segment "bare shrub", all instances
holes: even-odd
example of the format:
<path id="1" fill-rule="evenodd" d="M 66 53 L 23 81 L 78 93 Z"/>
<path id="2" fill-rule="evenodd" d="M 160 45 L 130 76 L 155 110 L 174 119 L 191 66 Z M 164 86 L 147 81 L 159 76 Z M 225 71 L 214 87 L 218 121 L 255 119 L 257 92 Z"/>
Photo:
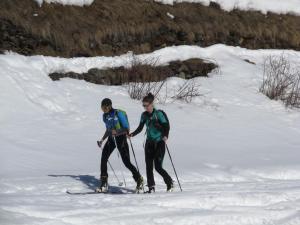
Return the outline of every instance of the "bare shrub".
<path id="1" fill-rule="evenodd" d="M 300 108 L 300 74 L 298 71 L 297 75 L 295 75 L 292 86 L 291 87 L 291 91 L 287 93 L 287 95 L 285 99 L 285 104 L 287 107 L 291 107 Z"/>
<path id="2" fill-rule="evenodd" d="M 199 89 L 200 85 L 196 83 L 195 79 L 188 79 L 177 89 L 176 89 L 174 94 L 170 96 L 170 90 L 167 85 L 166 81 L 168 77 L 173 76 L 174 71 L 167 67 L 158 66 L 158 59 L 152 58 L 147 58 L 143 60 L 132 54 L 132 59 L 128 69 L 127 67 L 124 73 L 124 80 L 126 80 L 127 89 L 129 94 L 132 99 L 140 100 L 146 95 L 150 92 L 156 97 L 157 101 L 164 104 L 169 96 L 171 99 L 184 101 L 188 103 L 192 101 L 194 97 L 201 96 Z M 161 92 L 164 86 L 165 92 L 166 92 L 164 96 Z"/>
<path id="3" fill-rule="evenodd" d="M 125 80 L 129 81 L 126 83 L 128 92 L 132 99 L 140 100 L 150 92 L 153 94 L 160 103 L 164 103 L 167 98 L 169 90 L 166 82 L 167 78 L 173 75 L 171 70 L 165 67 L 158 66 L 158 59 L 151 58 L 147 58 L 143 60 L 139 59 L 137 56 L 133 55 L 130 67 L 125 70 L 124 74 Z M 171 96 L 172 99 L 184 101 L 190 103 L 193 99 L 193 98 L 201 95 L 199 91 L 199 85 L 195 83 L 195 79 L 187 79 L 176 91 L 175 89 L 175 94 Z M 161 97 L 160 93 L 163 87 L 165 87 L 166 93 L 165 98 Z"/>
<path id="4" fill-rule="evenodd" d="M 133 82 L 128 85 L 128 90 L 129 94 L 132 99 L 140 100 L 149 93 L 151 92 L 154 96 L 157 96 L 165 82 L 166 81 L 161 81 L 163 82 Z"/>
<path id="5" fill-rule="evenodd" d="M 158 59 L 148 58 L 144 60 L 139 59 L 134 55 L 130 67 L 126 71 L 127 81 L 128 81 L 127 85 L 127 89 L 129 94 L 132 99 L 140 100 L 146 95 L 150 92 L 157 96 L 163 86 L 165 82 L 167 77 L 171 76 L 171 71 L 165 67 L 156 66 Z"/>
<path id="6" fill-rule="evenodd" d="M 271 99 L 277 100 L 281 100 L 285 103 L 286 107 L 296 107 L 300 108 L 300 86 L 299 82 L 300 78 L 300 72 L 293 68 L 292 67 L 288 59 L 283 54 L 280 56 L 269 56 L 265 61 L 263 67 L 264 67 L 263 76 L 263 82 L 260 88 L 261 92 Z"/>
<path id="7" fill-rule="evenodd" d="M 193 99 L 195 97 L 201 96 L 199 89 L 200 85 L 196 84 L 196 83 L 194 79 L 189 79 L 191 80 L 186 80 L 183 85 L 181 85 L 177 91 L 177 92 L 172 98 L 176 100 L 182 100 L 188 103 L 190 103 Z"/>

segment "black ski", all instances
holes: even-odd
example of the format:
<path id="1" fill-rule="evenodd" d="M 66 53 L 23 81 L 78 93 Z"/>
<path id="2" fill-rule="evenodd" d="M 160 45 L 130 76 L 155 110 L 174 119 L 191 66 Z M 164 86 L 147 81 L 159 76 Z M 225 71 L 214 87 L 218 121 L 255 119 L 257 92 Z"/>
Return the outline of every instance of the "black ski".
<path id="1" fill-rule="evenodd" d="M 66 193 L 72 195 L 81 195 L 98 194 L 133 194 L 137 193 L 136 191 L 129 189 L 126 188 L 125 190 L 124 188 L 122 189 L 117 189 L 117 190 L 114 188 L 111 189 L 106 192 L 87 191 L 72 192 L 72 191 L 67 190 Z M 122 190 L 123 190 L 125 191 L 123 192 Z"/>
<path id="2" fill-rule="evenodd" d="M 94 191 L 78 192 L 74 192 L 67 190 L 66 193 L 72 195 L 82 195 L 97 194 L 125 194 L 127 193 L 119 192 L 109 192 L 111 191 L 105 192 L 98 192 Z"/>

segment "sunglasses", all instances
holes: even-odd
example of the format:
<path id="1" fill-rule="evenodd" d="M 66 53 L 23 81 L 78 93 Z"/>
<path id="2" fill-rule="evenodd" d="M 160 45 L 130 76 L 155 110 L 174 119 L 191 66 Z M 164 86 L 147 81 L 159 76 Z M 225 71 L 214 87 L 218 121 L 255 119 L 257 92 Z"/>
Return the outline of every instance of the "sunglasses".
<path id="1" fill-rule="evenodd" d="M 109 108 L 109 106 L 101 106 L 101 109 L 104 110 L 108 110 Z"/>

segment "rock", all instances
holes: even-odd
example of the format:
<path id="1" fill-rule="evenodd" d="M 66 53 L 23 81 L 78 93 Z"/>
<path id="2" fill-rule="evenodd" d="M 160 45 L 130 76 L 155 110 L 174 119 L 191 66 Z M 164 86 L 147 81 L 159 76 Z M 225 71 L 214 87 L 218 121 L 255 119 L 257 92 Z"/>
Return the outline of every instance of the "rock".
<path id="1" fill-rule="evenodd" d="M 250 64 L 256 65 L 254 64 L 257 64 L 253 62 L 248 59 L 244 59 L 244 61 Z"/>
<path id="2" fill-rule="evenodd" d="M 221 6 L 216 2 L 212 2 L 212 1 L 209 3 L 209 7 L 215 8 L 216 9 L 221 10 Z"/>
<path id="3" fill-rule="evenodd" d="M 45 43 L 45 46 L 51 50 L 49 51 L 56 51 L 55 45 L 51 43 L 51 42 L 40 37 L 34 36 L 26 31 L 23 27 L 16 26 L 16 25 L 11 22 L 11 21 L 0 18 L 0 50 L 10 50 L 16 52 L 20 54 L 30 55 L 34 53 L 42 44 L 40 43 Z"/>
<path id="4" fill-rule="evenodd" d="M 184 61 L 177 61 L 171 62 L 166 66 L 161 66 L 153 67 L 155 66 L 145 65 L 139 64 L 135 65 L 134 69 L 121 67 L 110 69 L 104 69 L 92 68 L 86 73 L 79 74 L 74 72 L 62 73 L 55 73 L 49 74 L 50 78 L 55 81 L 65 77 L 82 80 L 83 79 L 88 82 L 97 84 L 108 85 L 121 85 L 125 83 L 132 82 L 149 82 L 160 81 L 164 80 L 168 77 L 172 76 L 176 76 L 185 79 L 189 79 L 200 76 L 206 76 L 217 66 L 212 63 L 205 62 L 200 59 L 192 59 Z"/>
<path id="5" fill-rule="evenodd" d="M 182 61 L 175 61 L 170 63 L 169 65 L 172 70 L 175 74 L 180 74 L 178 73 L 182 72 L 185 74 L 185 78 L 188 79 L 189 79 L 200 76 L 207 76 L 209 75 L 207 74 L 217 67 L 212 63 L 207 63 L 200 59 L 188 59 L 190 60 Z"/>
<path id="6" fill-rule="evenodd" d="M 184 64 L 183 64 L 179 67 L 178 72 L 189 72 L 189 68 Z"/>
<path id="7" fill-rule="evenodd" d="M 97 76 L 101 76 L 102 74 L 102 72 L 101 74 L 102 70 L 96 68 L 92 68 L 88 70 L 88 74 L 91 74 Z"/>
<path id="8" fill-rule="evenodd" d="M 179 78 L 186 79 L 186 74 L 184 72 L 180 72 L 178 75 Z"/>
<path id="9" fill-rule="evenodd" d="M 49 77 L 54 81 L 60 80 L 60 78 L 64 77 L 64 74 L 58 73 L 54 72 L 56 73 L 53 73 L 49 74 Z"/>
<path id="10" fill-rule="evenodd" d="M 178 33 L 177 31 L 177 37 L 179 41 L 186 41 L 187 39 L 187 33 L 183 31 L 179 31 Z"/>

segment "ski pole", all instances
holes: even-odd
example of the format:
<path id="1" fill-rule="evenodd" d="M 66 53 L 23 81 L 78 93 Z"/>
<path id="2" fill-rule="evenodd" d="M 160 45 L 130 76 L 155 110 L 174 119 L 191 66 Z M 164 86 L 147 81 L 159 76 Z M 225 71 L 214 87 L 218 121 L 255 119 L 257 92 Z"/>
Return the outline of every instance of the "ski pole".
<path id="1" fill-rule="evenodd" d="M 165 144 L 167 149 L 168 154 L 169 156 L 174 170 L 177 180 L 178 183 L 181 191 L 182 192 L 181 184 L 180 184 L 177 174 L 173 161 L 171 155 L 167 144 Z"/>
<path id="2" fill-rule="evenodd" d="M 117 154 L 120 168 L 121 168 L 121 161 L 119 152 L 117 149 Z M 124 182 L 125 188 L 126 186 L 126 182 L 122 168 L 121 171 Z M 116 148 L 117 148 L 117 144 L 116 139 L 117 138 L 113 137 L 114 143 L 115 141 Z"/>
<path id="3" fill-rule="evenodd" d="M 138 165 L 136 158 L 135 151 L 134 153 L 133 145 L 130 137 L 129 139 L 130 143 L 133 154 L 135 161 L 138 172 L 140 174 L 139 168 Z M 145 192 L 144 188 L 144 184 L 142 187 L 144 192 Z"/>
<path id="4" fill-rule="evenodd" d="M 123 182 L 120 182 L 119 178 L 118 177 L 115 172 L 115 171 L 112 166 L 109 160 L 108 159 L 108 163 L 114 175 L 117 180 L 119 186 L 123 186 Z M 101 146 L 101 150 L 102 152 L 102 148 Z"/>
<path id="5" fill-rule="evenodd" d="M 130 137 L 129 139 L 130 143 L 133 154 L 135 161 L 136 166 L 139 173 L 140 173 L 138 165 L 136 158 L 136 157 L 133 147 L 132 142 Z"/>
<path id="6" fill-rule="evenodd" d="M 108 160 L 108 163 L 110 167 L 114 174 L 114 175 L 116 178 L 118 182 L 119 187 L 120 186 L 123 186 L 123 182 L 120 182 L 120 181 L 117 176 L 110 162 Z"/>

